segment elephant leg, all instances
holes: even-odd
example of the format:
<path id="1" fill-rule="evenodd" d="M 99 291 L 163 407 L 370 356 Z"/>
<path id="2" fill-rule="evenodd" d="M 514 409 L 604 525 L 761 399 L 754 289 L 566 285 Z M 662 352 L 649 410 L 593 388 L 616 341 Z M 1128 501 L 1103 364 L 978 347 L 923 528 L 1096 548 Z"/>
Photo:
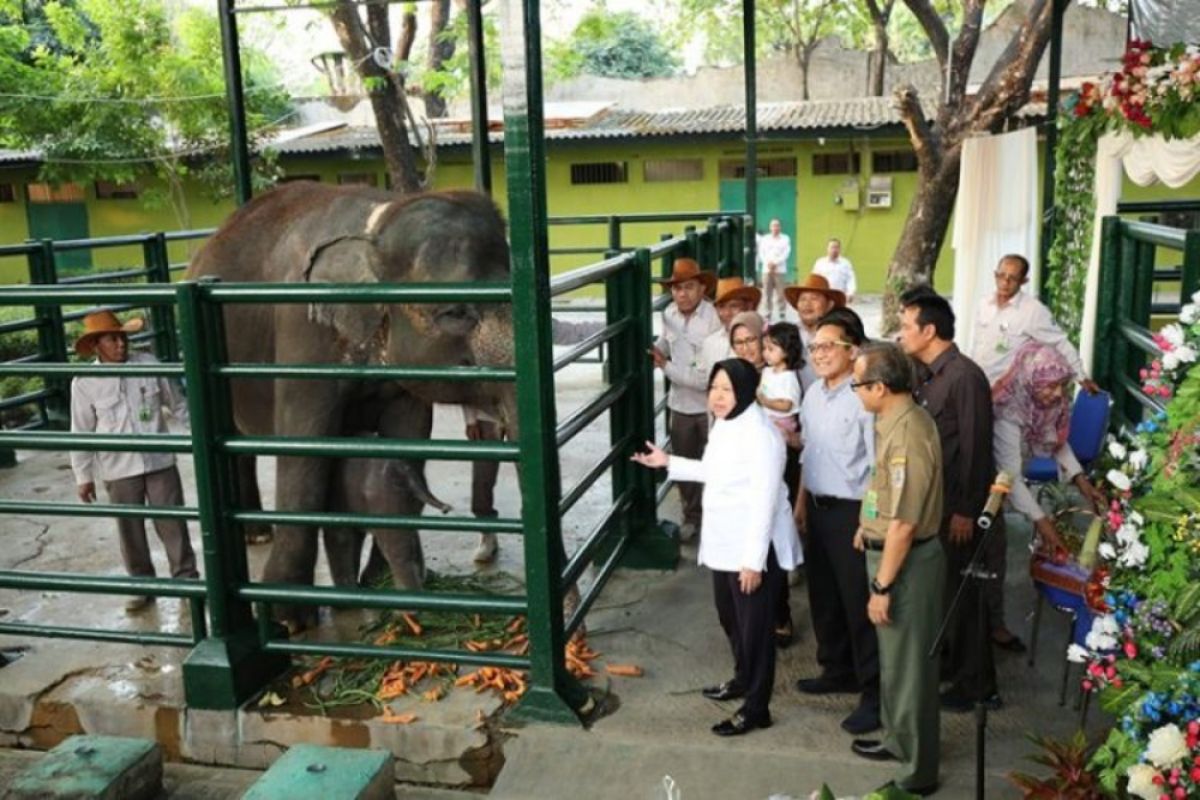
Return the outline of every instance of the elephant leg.
<path id="1" fill-rule="evenodd" d="M 350 527 L 326 527 L 323 532 L 323 538 L 326 556 L 334 585 L 340 587 L 356 587 L 359 567 L 365 534 L 361 529 Z"/>
<path id="2" fill-rule="evenodd" d="M 317 529 L 311 526 L 279 525 L 276 529 L 271 551 L 264 567 L 262 579 L 265 583 L 313 585 L 318 551 Z M 281 510 L 322 511 L 326 506 L 326 491 L 329 468 L 326 459 L 298 457 L 279 457 L 278 462 L 277 487 L 277 508 Z M 317 606 L 307 605 L 279 604 L 274 607 L 274 616 L 294 633 L 315 625 L 317 618 Z"/>
<path id="3" fill-rule="evenodd" d="M 394 587 L 398 589 L 415 591 L 423 588 L 425 580 L 425 565 L 419 531 L 407 529 L 372 530 L 377 545 L 391 569 Z"/>
<path id="4" fill-rule="evenodd" d="M 372 532 L 372 545 L 367 563 L 359 579 L 359 586 L 370 587 L 376 587 L 387 579 L 392 578 L 390 565 L 378 546 L 380 532 Z M 381 534 L 385 536 L 389 533 L 385 531 Z"/>
<path id="5" fill-rule="evenodd" d="M 255 456 L 238 456 L 236 462 L 238 489 L 241 509 L 249 511 L 262 511 L 261 493 L 257 478 Z M 247 523 L 242 525 L 243 538 L 247 544 L 258 544 L 269 543 L 272 539 L 272 525 L 265 523 Z"/>

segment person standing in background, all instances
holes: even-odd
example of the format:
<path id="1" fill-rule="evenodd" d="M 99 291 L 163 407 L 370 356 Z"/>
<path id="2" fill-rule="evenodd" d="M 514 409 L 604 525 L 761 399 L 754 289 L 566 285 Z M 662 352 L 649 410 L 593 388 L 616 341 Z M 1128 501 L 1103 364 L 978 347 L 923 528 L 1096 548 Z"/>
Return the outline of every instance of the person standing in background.
<path id="1" fill-rule="evenodd" d="M 830 238 L 827 244 L 826 255 L 817 259 L 813 264 L 812 273 L 826 278 L 831 288 L 844 293 L 846 304 L 852 303 L 857 292 L 856 276 L 852 263 L 841 254 L 841 241 L 836 238 Z"/>
<path id="2" fill-rule="evenodd" d="M 757 244 L 759 258 L 763 266 L 762 279 L 765 303 L 765 309 L 767 321 L 784 319 L 785 308 L 782 291 L 787 279 L 788 263 L 791 253 L 791 238 L 783 232 L 780 219 L 770 219 L 768 235 L 758 237 Z"/>

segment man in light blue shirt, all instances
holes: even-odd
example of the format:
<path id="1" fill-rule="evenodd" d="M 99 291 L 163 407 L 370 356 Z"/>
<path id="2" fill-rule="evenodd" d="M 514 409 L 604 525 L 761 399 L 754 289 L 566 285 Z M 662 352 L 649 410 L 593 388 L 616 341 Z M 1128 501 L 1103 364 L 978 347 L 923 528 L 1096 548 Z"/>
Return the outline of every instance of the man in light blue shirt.
<path id="1" fill-rule="evenodd" d="M 863 408 L 853 389 L 853 363 L 865 338 L 861 320 L 851 309 L 835 308 L 820 319 L 808 350 L 819 379 L 807 390 L 799 413 L 803 438 L 801 490 L 797 498 L 796 517 L 804 539 L 807 580 L 820 676 L 799 680 L 797 689 L 808 694 L 861 693 L 860 704 L 841 724 L 849 732 L 858 736 L 880 728 L 878 643 L 875 630 L 866 613 L 870 595 L 864 554 L 852 546 L 874 458 L 874 419 Z"/>

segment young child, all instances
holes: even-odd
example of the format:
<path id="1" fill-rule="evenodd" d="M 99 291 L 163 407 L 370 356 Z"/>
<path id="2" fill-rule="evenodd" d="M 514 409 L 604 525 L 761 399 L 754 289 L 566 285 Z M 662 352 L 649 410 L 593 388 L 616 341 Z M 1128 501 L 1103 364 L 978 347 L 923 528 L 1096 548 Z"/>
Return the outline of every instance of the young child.
<path id="1" fill-rule="evenodd" d="M 757 398 L 771 420 L 779 429 L 784 436 L 797 430 L 801 391 L 798 372 L 804 365 L 802 343 L 798 327 L 790 322 L 772 324 L 765 333 L 763 343 L 763 354 L 766 366 L 763 370 Z"/>

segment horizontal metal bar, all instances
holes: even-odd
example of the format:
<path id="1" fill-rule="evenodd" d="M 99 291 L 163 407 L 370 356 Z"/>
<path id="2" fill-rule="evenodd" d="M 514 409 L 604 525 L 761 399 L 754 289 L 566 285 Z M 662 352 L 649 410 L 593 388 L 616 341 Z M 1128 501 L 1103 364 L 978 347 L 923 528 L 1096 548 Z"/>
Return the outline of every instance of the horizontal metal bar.
<path id="1" fill-rule="evenodd" d="M 571 616 L 564 631 L 564 638 L 569 640 L 583 622 L 589 610 L 599 596 L 611 575 L 615 570 L 628 547 L 630 539 L 629 534 L 621 537 L 613 551 L 600 569 L 595 579 L 587 592 L 583 594 L 578 605 Z"/>
<path id="2" fill-rule="evenodd" d="M 193 635 L 158 632 L 145 632 L 91 629 L 86 628 L 0 621 L 0 634 L 8 635 L 24 638 L 54 638 L 97 641 L 101 642 L 191 648 L 197 643 Z"/>
<path id="3" fill-rule="evenodd" d="M 564 586 L 571 586 L 582 574 L 602 540 L 609 534 L 609 528 L 615 520 L 626 513 L 631 502 L 632 490 L 627 489 L 596 523 L 563 570 L 562 581 Z"/>
<path id="4" fill-rule="evenodd" d="M 1186 231 L 1155 224 L 1121 220 L 1122 236 L 1135 240 L 1149 243 L 1175 250 L 1183 250 L 1185 241 Z"/>
<path id="5" fill-rule="evenodd" d="M 612 447 L 562 498 L 559 505 L 559 513 L 560 517 L 566 516 L 571 509 L 586 493 L 598 479 L 604 473 L 633 446 L 635 436 L 628 434 L 615 443 Z"/>
<path id="6" fill-rule="evenodd" d="M 253 602 L 298 604 L 303 605 L 325 605 L 339 607 L 401 609 L 416 611 L 443 611 L 488 614 L 522 614 L 527 610 L 527 599 L 522 596 L 483 595 L 456 593 L 436 593 L 416 591 L 344 589 L 337 587 L 285 584 L 252 583 L 237 587 L 236 593 L 242 599 Z"/>
<path id="7" fill-rule="evenodd" d="M 607 308 L 603 305 L 583 305 L 564 303 L 562 304 L 551 304 L 551 311 L 553 315 L 576 313 L 605 313 Z"/>
<path id="8" fill-rule="evenodd" d="M 115 247 L 141 245 L 154 238 L 154 234 L 132 234 L 95 238 L 58 240 L 53 243 L 54 252 L 63 252 L 90 249 L 103 249 Z"/>
<path id="9" fill-rule="evenodd" d="M 656 489 L 656 507 L 662 504 L 670 490 L 674 486 L 674 481 L 666 480 Z"/>
<path id="10" fill-rule="evenodd" d="M 131 269 L 101 272 L 58 279 L 57 285 L 99 284 L 115 282 L 129 278 L 149 276 L 150 272 L 147 268 Z"/>
<path id="11" fill-rule="evenodd" d="M 42 326 L 43 321 L 33 318 L 11 321 L 0 324 L 0 335 L 30 330 L 36 330 Z"/>
<path id="12" fill-rule="evenodd" d="M 49 376 L 75 377 L 84 376 L 115 377 L 158 377 L 181 378 L 185 375 L 184 365 L 177 363 L 162 362 L 148 363 L 99 364 L 90 362 L 68 363 L 48 363 L 44 362 L 16 365 L 9 363 L 0 364 L 0 377 L 6 375 Z"/>
<path id="13" fill-rule="evenodd" d="M 141 433 L 137 434 L 105 434 L 61 432 L 57 431 L 16 433 L 8 431 L 0 431 L 0 448 L 37 450 L 116 451 L 165 453 L 187 453 L 192 451 L 191 437 L 187 435 Z"/>
<path id="14" fill-rule="evenodd" d="M 0 514 L 26 514 L 54 516 L 161 519 L 195 520 L 199 518 L 198 509 L 184 506 L 158 507 L 139 505 L 87 503 L 76 502 L 70 503 L 40 502 L 16 500 L 0 500 Z"/>
<path id="15" fill-rule="evenodd" d="M 1127 320 L 1119 320 L 1118 325 L 1119 334 L 1140 350 L 1155 357 L 1160 357 L 1163 353 L 1162 349 L 1155 343 L 1149 330 L 1137 324 Z"/>
<path id="16" fill-rule="evenodd" d="M 556 433 L 557 445 L 561 448 L 592 422 L 611 407 L 629 388 L 632 381 L 627 377 L 619 383 L 612 386 L 559 424 Z"/>
<path id="17" fill-rule="evenodd" d="M 0 288 L 0 305 L 55 306 L 77 304 L 131 303 L 163 305 L 175 303 L 176 285 L 160 284 L 131 284 L 119 287 L 108 287 L 101 285 L 72 286 L 66 287 L 53 285 L 7 286 Z"/>
<path id="18" fill-rule="evenodd" d="M 656 296 L 652 301 L 652 311 L 656 312 L 660 312 L 668 306 L 673 301 L 669 293 Z"/>
<path id="19" fill-rule="evenodd" d="M 0 257 L 19 256 L 26 256 L 30 253 L 40 250 L 40 245 L 35 243 L 28 243 L 24 244 L 6 245 L 0 247 Z"/>
<path id="20" fill-rule="evenodd" d="M 1115 376 L 1118 386 L 1131 395 L 1144 407 L 1149 411 L 1153 413 L 1157 413 L 1165 410 L 1165 405 L 1159 402 L 1157 399 L 1149 397 L 1142 389 L 1140 385 L 1135 382 L 1127 375 L 1123 373 L 1117 373 Z"/>
<path id="21" fill-rule="evenodd" d="M 551 217 L 547 220 L 549 225 L 568 225 L 607 224 L 611 219 L 621 223 L 635 224 L 640 223 L 675 222 L 703 220 L 726 215 L 736 216 L 746 213 L 742 211 L 695 211 L 693 212 L 637 213 L 610 215 L 587 215 Z"/>
<path id="22" fill-rule="evenodd" d="M 1148 201 L 1120 201 L 1117 206 L 1117 213 L 1150 213 L 1173 212 L 1189 212 L 1200 211 L 1200 200 L 1150 200 Z"/>
<path id="23" fill-rule="evenodd" d="M 1181 267 L 1173 267 L 1175 268 L 1159 269 L 1153 271 L 1153 282 L 1173 282 L 1181 280 L 1183 272 Z"/>
<path id="24" fill-rule="evenodd" d="M 239 363 L 212 368 L 211 373 L 222 377 L 233 378 L 278 379 L 317 379 L 434 380 L 452 382 L 510 382 L 516 380 L 516 369 L 507 367 L 458 366 L 403 366 L 324 364 L 270 364 Z"/>
<path id="25" fill-rule="evenodd" d="M 530 669 L 530 657 L 495 651 L 475 652 L 464 650 L 425 649 L 419 647 L 385 646 L 328 642 L 297 642 L 271 639 L 263 644 L 263 650 L 294 655 L 329 656 L 345 658 L 378 658 L 388 660 L 431 661 L 473 666 L 494 666 L 512 669 Z"/>
<path id="26" fill-rule="evenodd" d="M 632 254 L 626 253 L 599 262 L 574 269 L 556 276 L 550 280 L 550 296 L 555 297 L 602 281 L 626 268 L 632 267 L 635 263 L 635 258 Z"/>
<path id="27" fill-rule="evenodd" d="M 216 232 L 217 228 L 200 229 L 170 232 L 164 234 L 165 240 L 169 242 L 191 240 L 205 238 L 209 237 Z"/>
<path id="28" fill-rule="evenodd" d="M 97 594 L 204 598 L 206 593 L 204 580 L 194 579 L 120 576 L 106 576 L 81 573 L 0 570 L 0 588 Z"/>
<path id="29" fill-rule="evenodd" d="M 252 511 L 238 511 L 230 514 L 232 520 L 239 523 L 258 523 L 321 527 L 394 528 L 417 528 L 430 531 L 474 531 L 510 534 L 524 532 L 522 521 L 517 519 L 486 518 L 428 515 L 385 515 L 324 512 Z"/>
<path id="30" fill-rule="evenodd" d="M 552 248 L 548 250 L 549 255 L 588 255 L 603 254 L 609 252 L 610 248 L 598 246 L 592 247 L 574 247 Z M 629 248 L 620 248 L 621 252 L 627 252 Z"/>
<path id="31" fill-rule="evenodd" d="M 218 446 L 224 452 L 236 455 L 268 455 L 329 457 L 404 458 L 459 461 L 517 461 L 521 452 L 517 443 L 493 441 L 435 440 L 398 440 L 364 437 L 325 437 L 235 436 L 220 442 Z"/>
<path id="32" fill-rule="evenodd" d="M 648 248 L 651 259 L 656 259 L 671 254 L 687 245 L 687 238 L 677 237 L 671 239 L 662 241 L 653 245 Z"/>
<path id="33" fill-rule="evenodd" d="M 203 291 L 211 300 L 232 304 L 297 303 L 317 302 L 326 303 L 447 303 L 463 302 L 484 303 L 510 303 L 512 298 L 511 284 L 501 282 L 425 283 L 415 284 L 329 284 L 315 283 L 303 284 L 235 283 L 205 282 Z"/>
<path id="34" fill-rule="evenodd" d="M 625 318 L 587 337 L 556 358 L 553 363 L 553 368 L 556 372 L 577 361 L 584 355 L 610 341 L 631 328 L 633 323 L 632 318 Z"/>
<path id="35" fill-rule="evenodd" d="M 49 389 L 43 389 L 27 393 L 6 398 L 0 402 L 0 410 L 5 410 L 25 405 L 43 400 L 52 397 L 57 396 L 57 392 Z"/>
<path id="36" fill-rule="evenodd" d="M 76 321 L 98 311 L 105 310 L 111 311 L 115 313 L 120 313 L 138 307 L 131 304 L 106 304 L 64 313 L 63 318 L 64 322 Z"/>
<path id="37" fill-rule="evenodd" d="M 656 418 L 666 412 L 668 400 L 665 394 L 662 399 L 655 404 L 653 414 Z"/>

